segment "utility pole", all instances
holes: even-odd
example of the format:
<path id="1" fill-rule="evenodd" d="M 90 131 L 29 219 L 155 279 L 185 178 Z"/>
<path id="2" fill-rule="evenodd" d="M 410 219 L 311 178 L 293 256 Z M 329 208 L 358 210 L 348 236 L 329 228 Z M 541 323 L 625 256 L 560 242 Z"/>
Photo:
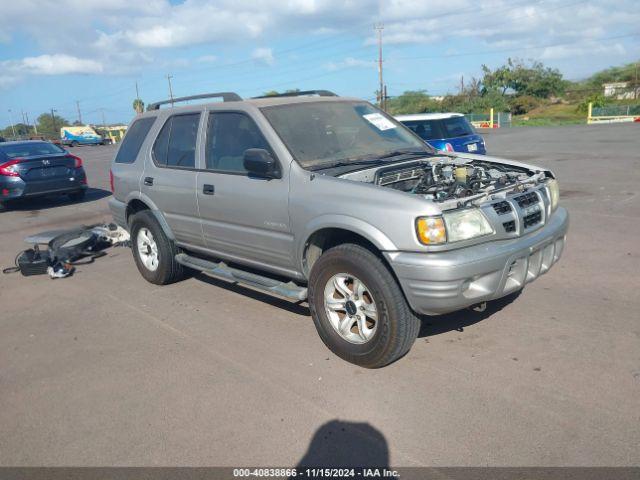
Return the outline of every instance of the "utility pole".
<path id="1" fill-rule="evenodd" d="M 33 126 L 35 135 L 38 135 L 37 126 L 37 118 L 35 122 L 34 120 L 34 124 Z M 25 114 L 27 122 L 28 125 L 31 126 L 30 123 L 29 117 L 28 116 L 28 112 L 26 113 Z"/>
<path id="2" fill-rule="evenodd" d="M 106 126 L 105 118 L 104 114 L 104 110 L 105 109 L 101 108 L 102 124 L 103 128 L 107 127 Z"/>
<path id="3" fill-rule="evenodd" d="M 634 94 L 634 99 L 637 99 L 640 88 L 638 81 L 638 73 L 640 62 L 636 62 L 635 69 L 635 75 Z"/>
<path id="4" fill-rule="evenodd" d="M 172 75 L 168 74 L 167 73 L 166 77 L 168 81 L 169 92 L 171 104 L 172 108 L 174 105 L 173 98 L 172 85 L 171 83 Z"/>
<path id="5" fill-rule="evenodd" d="M 13 137 L 17 137 L 16 136 L 13 119 L 12 116 L 12 111 L 13 110 L 9 109 L 8 110 L 10 116 L 11 130 L 12 128 Z"/>
<path id="6" fill-rule="evenodd" d="M 138 84 L 136 80 L 135 84 L 136 94 L 136 99 L 139 99 L 140 98 L 139 93 Z"/>
<path id="7" fill-rule="evenodd" d="M 384 90 L 383 71 L 383 61 L 382 38 L 382 32 L 385 26 L 381 23 L 375 25 L 374 28 L 377 32 L 378 38 L 378 60 L 379 92 L 378 96 L 379 104 L 380 108 L 384 110 L 386 106 Z"/>
<path id="8" fill-rule="evenodd" d="M 80 108 L 79 101 L 76 101 L 78 117 L 78 121 L 81 125 L 82 123 L 82 119 L 81 112 Z"/>
<path id="9" fill-rule="evenodd" d="M 51 115 L 53 127 L 53 134 L 55 137 L 57 129 L 57 128 L 55 116 L 54 112 L 56 112 L 57 111 L 52 108 L 51 111 Z"/>
<path id="10" fill-rule="evenodd" d="M 464 77 L 465 76 L 461 75 L 460 92 L 461 96 L 464 92 Z"/>

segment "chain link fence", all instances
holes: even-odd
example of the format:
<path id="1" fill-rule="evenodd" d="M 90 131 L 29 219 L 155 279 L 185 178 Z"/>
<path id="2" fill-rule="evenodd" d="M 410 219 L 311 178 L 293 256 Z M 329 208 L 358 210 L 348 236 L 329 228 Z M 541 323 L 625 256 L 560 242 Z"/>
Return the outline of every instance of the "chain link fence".
<path id="1" fill-rule="evenodd" d="M 640 103 L 635 105 L 613 105 L 601 107 L 592 107 L 592 117 L 617 116 L 627 116 L 640 115 Z"/>
<path id="2" fill-rule="evenodd" d="M 491 123 L 491 113 L 471 113 L 464 116 L 477 128 L 492 128 Z M 512 127 L 512 117 L 511 113 L 505 112 L 494 112 L 493 117 L 493 128 Z"/>

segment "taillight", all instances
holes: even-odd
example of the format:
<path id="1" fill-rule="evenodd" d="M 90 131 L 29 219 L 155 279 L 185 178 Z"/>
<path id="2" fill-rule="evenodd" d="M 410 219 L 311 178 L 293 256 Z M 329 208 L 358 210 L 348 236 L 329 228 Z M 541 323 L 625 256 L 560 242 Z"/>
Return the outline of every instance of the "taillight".
<path id="1" fill-rule="evenodd" d="M 454 150 L 453 146 L 449 143 L 446 143 L 445 146 L 445 150 L 449 152 L 453 152 Z"/>
<path id="2" fill-rule="evenodd" d="M 77 156 L 71 154 L 67 154 L 67 157 L 74 159 L 74 168 L 79 168 L 83 166 L 83 163 L 81 158 Z"/>
<path id="3" fill-rule="evenodd" d="M 9 176 L 16 177 L 20 175 L 17 171 L 17 165 L 24 160 L 21 158 L 15 158 L 5 163 L 0 165 L 0 176 Z"/>
<path id="4" fill-rule="evenodd" d="M 111 192 L 114 193 L 114 178 L 113 173 L 110 169 L 109 173 L 110 179 L 110 184 Z"/>

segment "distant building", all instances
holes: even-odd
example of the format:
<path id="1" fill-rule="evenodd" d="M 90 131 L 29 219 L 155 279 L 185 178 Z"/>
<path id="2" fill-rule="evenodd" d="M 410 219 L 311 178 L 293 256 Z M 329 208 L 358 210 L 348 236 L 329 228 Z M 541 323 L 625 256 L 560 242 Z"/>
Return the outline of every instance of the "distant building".
<path id="1" fill-rule="evenodd" d="M 610 83 L 603 83 L 604 95 L 605 97 L 614 98 L 620 100 L 632 99 L 636 98 L 640 96 L 640 87 L 636 87 L 636 92 L 634 92 L 632 87 L 629 84 L 629 82 L 614 82 Z"/>

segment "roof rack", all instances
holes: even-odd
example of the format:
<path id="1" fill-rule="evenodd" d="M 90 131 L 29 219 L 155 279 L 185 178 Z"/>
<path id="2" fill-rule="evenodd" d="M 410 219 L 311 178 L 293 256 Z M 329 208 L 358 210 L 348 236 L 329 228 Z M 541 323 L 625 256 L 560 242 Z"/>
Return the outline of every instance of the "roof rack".
<path id="1" fill-rule="evenodd" d="M 287 97 L 306 96 L 315 95 L 323 97 L 337 97 L 338 95 L 333 92 L 326 90 L 308 90 L 306 91 L 301 91 L 287 92 L 278 94 L 257 96 L 258 97 L 251 97 L 255 99 L 268 98 Z"/>
<path id="2" fill-rule="evenodd" d="M 148 110 L 158 110 L 161 105 L 168 104 L 173 104 L 178 102 L 182 102 L 199 99 L 210 98 L 222 98 L 224 102 L 241 101 L 242 99 L 239 95 L 233 92 L 220 92 L 216 93 L 212 93 L 183 97 L 175 98 L 163 101 L 153 103 L 148 105 Z"/>

